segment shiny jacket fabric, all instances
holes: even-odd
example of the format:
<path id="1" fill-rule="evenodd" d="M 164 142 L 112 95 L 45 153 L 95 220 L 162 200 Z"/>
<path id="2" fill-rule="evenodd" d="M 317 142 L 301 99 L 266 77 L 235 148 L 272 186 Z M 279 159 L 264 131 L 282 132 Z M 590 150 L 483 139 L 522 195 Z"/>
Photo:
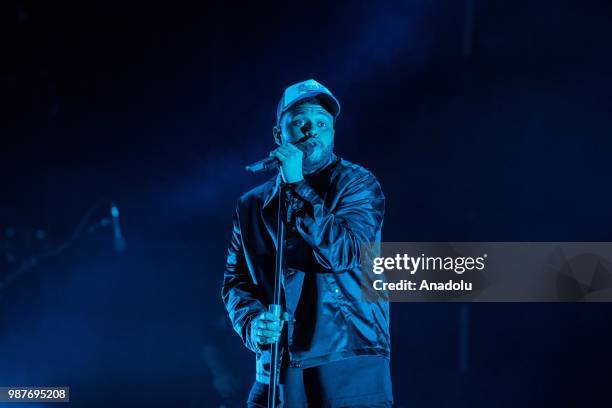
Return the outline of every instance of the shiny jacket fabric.
<path id="1" fill-rule="evenodd" d="M 384 212 L 384 195 L 376 178 L 365 168 L 336 157 L 329 165 L 315 174 L 305 176 L 305 180 L 288 187 L 283 200 L 289 212 L 293 214 L 286 231 L 287 270 L 283 280 L 283 307 L 292 317 L 281 339 L 284 361 L 292 366 L 305 368 L 358 355 L 380 355 L 389 357 L 390 347 L 388 302 L 382 301 L 363 301 L 360 286 L 363 282 L 360 267 L 361 244 L 380 241 Z M 249 323 L 257 315 L 268 308 L 273 299 L 278 201 L 278 189 L 280 178 L 276 177 L 246 193 L 238 200 L 227 257 L 222 289 L 222 296 L 232 324 L 247 348 L 256 353 L 256 380 L 269 383 L 270 348 L 260 349 L 250 340 Z"/>

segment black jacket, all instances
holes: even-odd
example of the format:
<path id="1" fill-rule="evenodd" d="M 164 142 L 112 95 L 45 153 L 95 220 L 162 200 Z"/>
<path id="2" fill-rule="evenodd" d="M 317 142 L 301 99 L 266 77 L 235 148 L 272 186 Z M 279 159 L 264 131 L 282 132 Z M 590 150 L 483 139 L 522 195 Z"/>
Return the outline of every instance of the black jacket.
<path id="1" fill-rule="evenodd" d="M 293 317 L 293 321 L 288 323 L 282 342 L 292 366 L 305 368 L 357 355 L 378 355 L 389 356 L 390 348 L 388 303 L 384 301 L 369 302 L 363 301 L 360 286 L 363 282 L 360 267 L 361 244 L 379 242 L 384 213 L 384 196 L 376 178 L 363 167 L 335 157 L 331 164 L 315 174 L 305 176 L 305 180 L 289 187 L 285 200 L 295 216 L 287 229 L 287 270 L 284 279 L 284 307 Z M 246 193 L 238 200 L 223 281 L 222 297 L 234 328 L 248 348 L 257 354 L 257 381 L 268 383 L 270 350 L 258 348 L 249 337 L 248 323 L 258 314 L 267 309 L 273 298 L 278 198 L 279 176 Z"/>

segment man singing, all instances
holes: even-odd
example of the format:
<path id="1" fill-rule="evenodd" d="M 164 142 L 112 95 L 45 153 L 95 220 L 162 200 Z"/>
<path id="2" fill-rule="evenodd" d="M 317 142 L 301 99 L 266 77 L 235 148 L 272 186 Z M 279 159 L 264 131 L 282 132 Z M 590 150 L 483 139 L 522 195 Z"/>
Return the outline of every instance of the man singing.
<path id="1" fill-rule="evenodd" d="M 330 91 L 314 79 L 291 85 L 285 90 L 278 106 L 273 135 L 278 147 L 269 154 L 280 162 L 280 175 L 241 196 L 237 204 L 223 281 L 222 296 L 232 324 L 247 348 L 256 353 L 256 378 L 248 399 L 248 407 L 267 407 L 271 344 L 278 340 L 282 350 L 279 392 L 279 405 L 287 407 L 389 407 L 393 403 L 389 364 L 390 354 L 389 313 L 387 301 L 362 301 L 360 258 L 361 244 L 379 242 L 384 213 L 384 195 L 376 178 L 368 170 L 334 155 L 334 125 L 340 111 L 340 104 Z M 286 269 L 283 278 L 282 305 L 284 312 L 282 319 L 269 312 L 268 307 L 273 301 L 277 219 L 280 198 L 289 215 L 286 228 Z M 306 157 L 296 144 L 307 140 L 314 148 Z M 279 198 L 279 186 L 282 182 L 285 195 Z"/>

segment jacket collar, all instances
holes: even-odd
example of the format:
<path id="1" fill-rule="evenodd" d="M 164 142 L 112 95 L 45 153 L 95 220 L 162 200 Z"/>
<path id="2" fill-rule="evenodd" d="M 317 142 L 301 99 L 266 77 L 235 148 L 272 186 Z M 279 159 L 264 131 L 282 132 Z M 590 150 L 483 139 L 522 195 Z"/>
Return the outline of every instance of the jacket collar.
<path id="1" fill-rule="evenodd" d="M 263 208 L 267 207 L 267 206 L 273 199 L 277 193 L 279 186 L 281 182 L 281 176 L 279 172 L 274 181 L 270 180 L 268 185 L 264 191 L 263 196 Z M 304 177 L 306 181 L 310 181 L 312 179 L 325 172 L 329 169 L 336 166 L 341 159 L 339 157 L 332 153 L 332 157 L 329 163 L 325 166 L 314 173 L 306 175 Z"/>
<path id="2" fill-rule="evenodd" d="M 264 201 L 263 202 L 263 208 L 267 207 L 267 206 L 272 200 L 275 196 L 281 182 L 281 177 L 280 173 L 279 173 L 274 180 L 268 181 L 268 185 L 264 191 L 263 196 Z"/>

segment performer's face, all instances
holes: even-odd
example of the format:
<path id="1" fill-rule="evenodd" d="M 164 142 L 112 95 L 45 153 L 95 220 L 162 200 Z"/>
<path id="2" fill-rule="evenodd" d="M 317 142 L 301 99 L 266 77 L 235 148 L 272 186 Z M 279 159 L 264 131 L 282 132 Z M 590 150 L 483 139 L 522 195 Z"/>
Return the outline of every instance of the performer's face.
<path id="1" fill-rule="evenodd" d="M 334 120 L 332 115 L 319 104 L 307 102 L 291 108 L 282 116 L 280 126 L 280 144 L 294 143 L 308 135 L 316 142 L 316 146 L 311 154 L 303 160 L 303 172 L 306 174 L 311 173 L 328 163 L 333 152 L 334 142 Z"/>

